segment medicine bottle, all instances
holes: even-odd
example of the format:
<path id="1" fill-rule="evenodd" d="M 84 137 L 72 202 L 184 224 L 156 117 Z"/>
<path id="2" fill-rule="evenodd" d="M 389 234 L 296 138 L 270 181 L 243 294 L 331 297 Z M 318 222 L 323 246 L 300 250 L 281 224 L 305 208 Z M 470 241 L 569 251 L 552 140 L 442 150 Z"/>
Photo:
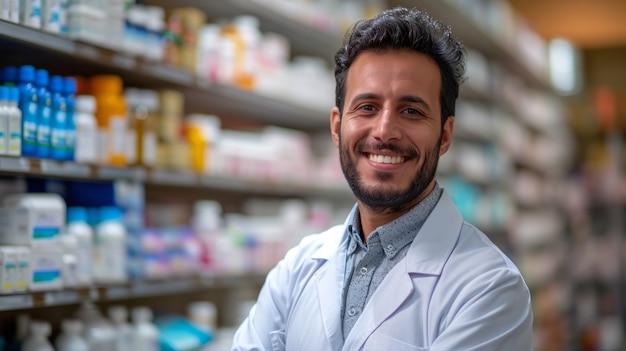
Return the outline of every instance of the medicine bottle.
<path id="1" fill-rule="evenodd" d="M 96 97 L 96 112 L 95 114 L 98 125 L 98 144 L 99 160 L 101 163 L 119 166 L 123 166 L 127 164 L 125 155 L 126 141 L 125 143 L 127 126 L 126 106 L 122 93 L 122 81 L 119 76 L 111 75 L 98 75 L 92 77 L 90 81 L 91 92 Z"/>

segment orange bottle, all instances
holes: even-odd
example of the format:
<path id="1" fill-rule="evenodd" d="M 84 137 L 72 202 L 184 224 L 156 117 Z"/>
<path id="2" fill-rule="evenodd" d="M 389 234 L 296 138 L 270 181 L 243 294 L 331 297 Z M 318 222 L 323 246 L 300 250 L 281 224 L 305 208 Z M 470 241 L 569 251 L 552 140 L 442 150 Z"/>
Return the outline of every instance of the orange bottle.
<path id="1" fill-rule="evenodd" d="M 127 121 L 125 101 L 122 95 L 122 80 L 119 76 L 111 75 L 97 75 L 90 78 L 90 88 L 92 95 L 96 98 L 97 108 L 95 114 L 98 126 L 98 159 L 100 163 L 117 166 L 124 166 L 127 164 L 125 152 L 126 146 L 126 137 Z"/>

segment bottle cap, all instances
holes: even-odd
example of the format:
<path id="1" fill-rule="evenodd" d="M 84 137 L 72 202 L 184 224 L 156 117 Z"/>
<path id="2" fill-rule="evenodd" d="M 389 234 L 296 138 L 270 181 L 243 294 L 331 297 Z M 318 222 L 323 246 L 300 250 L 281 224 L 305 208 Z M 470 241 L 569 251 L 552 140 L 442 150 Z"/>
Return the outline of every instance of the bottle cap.
<path id="1" fill-rule="evenodd" d="M 19 89 L 16 87 L 9 87 L 9 91 L 10 101 L 17 103 L 19 102 Z"/>
<path id="2" fill-rule="evenodd" d="M 90 88 L 91 92 L 95 95 L 120 95 L 122 91 L 122 81 L 119 76 L 111 75 L 97 75 L 90 78 Z"/>
<path id="3" fill-rule="evenodd" d="M 30 322 L 30 329 L 31 335 L 47 336 L 49 335 L 51 331 L 51 327 L 49 323 L 44 321 L 34 320 Z"/>
<path id="4" fill-rule="evenodd" d="M 112 206 L 104 206 L 106 207 L 101 207 L 99 212 L 100 218 L 99 218 L 101 222 L 107 221 L 110 220 L 121 220 L 122 218 L 122 212 L 120 208 Z"/>
<path id="5" fill-rule="evenodd" d="M 132 318 L 134 323 L 148 322 L 152 320 L 152 310 L 147 307 L 141 306 L 137 306 L 139 307 L 134 307 L 132 310 Z"/>
<path id="6" fill-rule="evenodd" d="M 75 107 L 77 111 L 81 111 L 81 112 L 89 114 L 93 114 L 96 110 L 96 107 L 97 103 L 95 97 L 90 95 L 78 95 L 75 99 Z"/>
<path id="7" fill-rule="evenodd" d="M 67 208 L 67 221 L 68 223 L 75 222 L 87 222 L 88 217 L 87 214 L 87 210 L 83 207 L 71 207 Z"/>
<path id="8" fill-rule="evenodd" d="M 109 317 L 113 322 L 118 323 L 126 322 L 128 317 L 128 313 L 126 307 L 119 305 L 115 305 L 117 306 L 112 306 L 108 309 L 108 313 Z"/>
<path id="9" fill-rule="evenodd" d="M 4 82 L 11 83 L 16 83 L 18 79 L 18 72 L 17 67 L 13 66 L 8 66 L 4 68 Z"/>
<path id="10" fill-rule="evenodd" d="M 59 93 L 63 91 L 64 85 L 64 78 L 60 76 L 52 76 L 50 84 L 50 91 L 55 92 Z"/>
<path id="11" fill-rule="evenodd" d="M 66 319 L 62 321 L 62 328 L 63 332 L 70 334 L 80 334 L 82 330 L 83 326 L 81 322 L 79 320 L 73 319 Z"/>
<path id="12" fill-rule="evenodd" d="M 36 77 L 35 82 L 37 86 L 42 87 L 47 87 L 49 83 L 49 75 L 47 70 L 42 69 L 38 69 L 36 72 Z"/>
<path id="13" fill-rule="evenodd" d="M 0 101 L 4 101 L 8 102 L 10 99 L 10 92 L 9 87 L 5 86 L 0 86 Z"/>
<path id="14" fill-rule="evenodd" d="M 29 65 L 24 65 L 19 68 L 19 81 L 22 82 L 31 82 L 35 80 L 35 69 L 33 66 Z"/>
<path id="15" fill-rule="evenodd" d="M 64 93 L 67 95 L 72 95 L 76 93 L 77 89 L 77 82 L 75 78 L 71 77 L 66 77 L 64 81 L 65 85 L 64 86 Z"/>

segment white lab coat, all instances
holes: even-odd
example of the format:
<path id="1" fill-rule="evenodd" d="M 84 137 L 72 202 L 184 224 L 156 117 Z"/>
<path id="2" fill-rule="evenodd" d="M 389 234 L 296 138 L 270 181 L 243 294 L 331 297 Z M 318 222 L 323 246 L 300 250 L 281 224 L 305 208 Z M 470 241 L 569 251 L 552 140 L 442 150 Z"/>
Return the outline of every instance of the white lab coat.
<path id="1" fill-rule="evenodd" d="M 505 351 L 532 351 L 532 314 L 529 291 L 516 267 L 485 235 L 463 220 L 460 214 L 444 190 L 441 198 L 412 243 L 405 258 L 393 267 L 374 293 L 344 343 L 342 333 L 340 310 L 345 271 L 347 238 L 345 226 L 336 226 L 323 233 L 307 237 L 286 256 L 268 275 L 257 301 L 250 314 L 236 332 L 232 350 L 282 350 L 299 351 L 356 350 Z"/>

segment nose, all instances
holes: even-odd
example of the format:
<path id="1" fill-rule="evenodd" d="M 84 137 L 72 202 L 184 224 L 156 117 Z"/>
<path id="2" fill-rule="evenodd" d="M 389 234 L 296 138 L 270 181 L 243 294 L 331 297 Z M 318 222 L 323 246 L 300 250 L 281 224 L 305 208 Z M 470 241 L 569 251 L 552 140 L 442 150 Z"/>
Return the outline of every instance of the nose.
<path id="1" fill-rule="evenodd" d="M 375 125 L 373 129 L 373 136 L 377 141 L 382 142 L 387 142 L 397 140 L 400 138 L 401 133 L 401 129 L 397 122 L 392 111 L 388 109 L 384 109 L 374 121 Z"/>

